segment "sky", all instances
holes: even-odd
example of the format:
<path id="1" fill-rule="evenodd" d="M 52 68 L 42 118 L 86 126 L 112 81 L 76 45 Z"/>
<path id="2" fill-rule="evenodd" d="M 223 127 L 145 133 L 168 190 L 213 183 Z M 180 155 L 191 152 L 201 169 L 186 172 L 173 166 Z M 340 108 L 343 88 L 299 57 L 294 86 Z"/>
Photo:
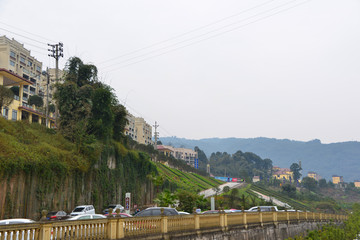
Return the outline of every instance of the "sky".
<path id="1" fill-rule="evenodd" d="M 47 56 L 47 43 L 64 42 L 64 58 L 60 59 L 60 65 L 63 69 L 68 58 L 78 56 L 86 63 L 98 66 L 100 80 L 112 86 L 118 98 L 133 115 L 144 118 L 151 125 L 158 123 L 160 137 L 174 136 L 191 139 L 236 137 L 241 138 L 264 137 L 305 141 L 319 139 L 324 143 L 360 140 L 360 112 L 358 108 L 360 101 L 360 1 L 356 0 L 195 0 L 105 0 L 101 1 L 85 0 L 70 1 L 34 0 L 0 0 L 0 34 L 21 42 L 46 67 L 55 68 L 54 59 Z"/>

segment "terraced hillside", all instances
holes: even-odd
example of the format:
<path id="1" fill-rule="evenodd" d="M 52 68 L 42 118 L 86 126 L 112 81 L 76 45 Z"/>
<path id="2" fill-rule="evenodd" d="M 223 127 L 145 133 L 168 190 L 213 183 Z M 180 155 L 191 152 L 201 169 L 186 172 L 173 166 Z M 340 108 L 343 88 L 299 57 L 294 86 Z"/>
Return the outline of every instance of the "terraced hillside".
<path id="1" fill-rule="evenodd" d="M 211 188 L 219 185 L 223 183 L 221 181 L 194 173 L 183 172 L 177 169 L 171 168 L 165 165 L 160 163 L 156 163 L 157 168 L 160 175 L 161 175 L 166 179 L 172 184 L 177 186 L 178 188 L 185 189 L 191 191 L 199 191 Z"/>
<path id="2" fill-rule="evenodd" d="M 247 188 L 247 193 L 249 193 L 251 195 L 257 195 L 250 190 L 252 190 L 277 199 L 288 204 L 293 208 L 299 210 L 311 210 L 311 207 L 306 204 L 300 202 L 292 199 L 282 194 L 277 192 L 263 187 L 255 184 L 252 184 L 248 190 Z"/>

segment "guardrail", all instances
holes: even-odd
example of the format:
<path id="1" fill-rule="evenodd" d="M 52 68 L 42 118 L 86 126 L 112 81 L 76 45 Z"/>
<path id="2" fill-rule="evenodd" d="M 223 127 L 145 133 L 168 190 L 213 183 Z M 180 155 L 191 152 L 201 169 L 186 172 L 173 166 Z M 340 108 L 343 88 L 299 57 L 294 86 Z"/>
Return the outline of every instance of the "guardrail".
<path id="1" fill-rule="evenodd" d="M 347 219 L 347 215 L 326 214 L 322 213 L 302 212 L 289 212 L 256 212 L 252 213 L 248 212 L 233 213 L 205 214 L 180 215 L 176 216 L 140 217 L 129 218 L 111 217 L 104 219 L 73 221 L 50 221 L 26 224 L 4 225 L 0 225 L 0 240 L 49 240 L 72 239 L 120 239 L 128 237 L 139 237 L 154 234 L 165 234 L 173 232 L 198 231 L 214 228 L 220 228 L 225 229 L 235 226 L 243 226 L 245 229 L 251 226 L 262 226 L 281 223 L 297 223 L 307 221 L 319 222 L 326 221 L 343 221 Z"/>

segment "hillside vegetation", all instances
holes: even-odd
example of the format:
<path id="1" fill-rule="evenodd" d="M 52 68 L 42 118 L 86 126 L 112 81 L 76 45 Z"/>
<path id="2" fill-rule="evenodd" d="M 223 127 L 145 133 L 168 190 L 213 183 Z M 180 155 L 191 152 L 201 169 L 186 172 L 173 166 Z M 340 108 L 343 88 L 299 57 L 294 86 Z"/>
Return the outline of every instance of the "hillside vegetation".
<path id="1" fill-rule="evenodd" d="M 321 143 L 319 139 L 307 142 L 297 141 L 285 139 L 261 138 L 253 138 L 249 139 L 241 138 L 214 138 L 195 140 L 191 140 L 182 138 L 170 137 L 159 139 L 165 144 L 170 144 L 176 147 L 182 146 L 189 148 L 200 147 L 209 157 L 212 153 L 219 152 L 225 152 L 232 154 L 240 150 L 243 152 L 252 152 L 258 155 L 262 158 L 268 158 L 273 161 L 273 165 L 283 167 L 288 167 L 294 162 L 301 160 L 304 175 L 310 171 L 314 171 L 329 180 L 332 175 L 339 175 L 344 176 L 344 181 L 353 181 L 359 178 L 358 170 L 360 154 L 360 142 L 343 142 L 327 144 Z"/>

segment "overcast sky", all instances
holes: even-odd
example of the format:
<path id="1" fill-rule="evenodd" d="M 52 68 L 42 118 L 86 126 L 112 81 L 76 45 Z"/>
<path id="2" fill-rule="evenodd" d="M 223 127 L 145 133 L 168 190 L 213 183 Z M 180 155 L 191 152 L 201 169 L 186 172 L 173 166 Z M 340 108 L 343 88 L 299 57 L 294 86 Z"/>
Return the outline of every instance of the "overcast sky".
<path id="1" fill-rule="evenodd" d="M 44 66 L 55 67 L 54 60 L 48 57 L 46 43 L 64 42 L 64 58 L 59 62 L 63 68 L 68 57 L 78 56 L 86 63 L 93 63 L 98 67 L 100 79 L 114 88 L 120 101 L 136 116 L 142 116 L 152 126 L 156 120 L 160 126 L 160 137 L 173 136 L 195 139 L 215 137 L 235 137 L 242 138 L 265 137 L 308 141 L 316 138 L 325 143 L 360 140 L 360 80 L 360 0 L 225 0 L 105 0 L 101 1 L 85 0 L 70 1 L 28 0 L 0 0 L 0 34 L 21 41 Z"/>

